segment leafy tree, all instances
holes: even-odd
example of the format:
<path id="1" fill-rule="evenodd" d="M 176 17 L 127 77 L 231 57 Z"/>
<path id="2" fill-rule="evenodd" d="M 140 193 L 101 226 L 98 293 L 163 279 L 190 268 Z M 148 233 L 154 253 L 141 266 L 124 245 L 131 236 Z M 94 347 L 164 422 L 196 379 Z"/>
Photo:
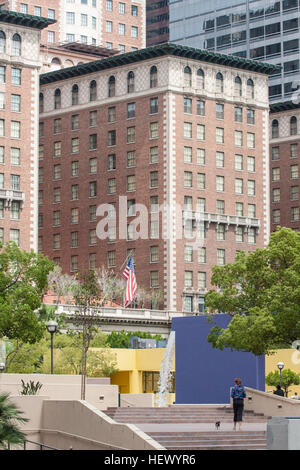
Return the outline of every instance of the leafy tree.
<path id="1" fill-rule="evenodd" d="M 6 373 L 43 373 L 43 366 L 44 356 L 47 352 L 49 347 L 45 338 L 41 338 L 43 339 L 35 343 L 36 344 L 25 343 L 15 340 L 12 341 L 8 350 L 6 358 Z"/>
<path id="2" fill-rule="evenodd" d="M 289 390 L 287 389 L 292 385 L 299 385 L 300 383 L 300 375 L 289 369 L 283 369 L 282 372 L 281 379 L 281 383 L 285 393 L 285 396 L 288 397 Z M 266 376 L 266 381 L 267 385 L 276 387 L 280 382 L 280 374 L 278 370 L 271 372 Z"/>
<path id="3" fill-rule="evenodd" d="M 14 242 L 10 242 L 4 247 L 0 247 L 0 338 L 5 337 L 8 339 L 18 339 L 24 342 L 33 344 L 41 338 L 43 334 L 44 327 L 39 321 L 34 311 L 41 306 L 41 297 L 47 286 L 47 277 L 54 265 L 49 259 L 41 254 L 37 254 L 32 251 L 30 252 L 21 251 Z"/>
<path id="4" fill-rule="evenodd" d="M 22 412 L 9 400 L 9 394 L 5 393 L 0 395 L 0 448 L 7 449 L 9 445 L 19 445 L 23 443 L 25 439 L 24 433 L 19 429 L 18 424 L 22 424 L 28 421 L 28 419 L 21 416 Z"/>
<path id="5" fill-rule="evenodd" d="M 226 347 L 233 349 L 252 352 L 256 355 L 263 354 L 269 354 L 274 349 L 280 346 L 286 347 L 291 345 L 293 341 L 300 338 L 300 316 L 299 312 L 300 298 L 300 234 L 290 229 L 280 227 L 271 235 L 269 245 L 263 249 L 259 249 L 247 255 L 243 252 L 238 254 L 234 263 L 223 266 L 217 266 L 213 267 L 212 283 L 217 289 L 209 292 L 206 297 L 206 305 L 209 313 L 221 312 L 229 314 L 231 318 L 229 325 L 223 329 L 215 325 L 209 333 L 208 340 L 215 347 L 222 349 Z"/>

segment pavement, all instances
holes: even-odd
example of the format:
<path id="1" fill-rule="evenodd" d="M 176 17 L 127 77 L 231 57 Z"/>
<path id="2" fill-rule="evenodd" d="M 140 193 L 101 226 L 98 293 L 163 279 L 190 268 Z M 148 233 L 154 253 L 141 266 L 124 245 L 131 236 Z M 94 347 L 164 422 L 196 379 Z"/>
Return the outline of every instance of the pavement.
<path id="1" fill-rule="evenodd" d="M 135 423 L 134 425 L 144 432 L 146 433 L 149 432 L 216 432 L 215 423 L 165 423 L 161 424 L 157 423 Z M 267 423 L 243 423 L 241 431 L 267 431 Z M 221 422 L 220 426 L 219 431 L 233 431 L 233 423 L 223 423 Z M 237 433 L 240 431 L 236 431 Z"/>

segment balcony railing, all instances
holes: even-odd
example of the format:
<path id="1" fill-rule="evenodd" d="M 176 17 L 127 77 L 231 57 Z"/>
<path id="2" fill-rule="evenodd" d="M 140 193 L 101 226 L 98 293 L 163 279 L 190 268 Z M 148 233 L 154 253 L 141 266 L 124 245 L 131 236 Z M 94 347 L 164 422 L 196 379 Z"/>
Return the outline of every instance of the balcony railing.
<path id="1" fill-rule="evenodd" d="M 249 227 L 260 228 L 260 219 L 256 218 L 247 217 L 234 215 L 229 215 L 213 213 L 206 212 L 190 211 L 183 211 L 183 226 L 187 220 L 190 220 L 198 222 L 205 222 L 209 224 L 211 223 L 231 225 Z"/>
<path id="2" fill-rule="evenodd" d="M 24 203 L 25 199 L 25 195 L 24 191 L 19 190 L 5 189 L 0 189 L 0 199 L 4 199 L 6 202 L 6 206 L 10 206 L 11 202 L 14 201 L 19 201 L 22 203 Z"/>

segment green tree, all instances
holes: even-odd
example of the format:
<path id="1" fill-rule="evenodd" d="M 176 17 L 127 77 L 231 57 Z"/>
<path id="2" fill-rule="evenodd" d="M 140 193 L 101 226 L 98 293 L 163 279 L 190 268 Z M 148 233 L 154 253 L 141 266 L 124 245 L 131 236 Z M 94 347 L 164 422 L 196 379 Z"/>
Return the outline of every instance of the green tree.
<path id="1" fill-rule="evenodd" d="M 20 430 L 18 425 L 24 423 L 28 421 L 28 419 L 21 416 L 22 412 L 9 400 L 9 394 L 5 393 L 0 395 L 0 448 L 7 449 L 9 445 L 20 445 L 24 442 L 25 438 L 24 433 Z"/>
<path id="2" fill-rule="evenodd" d="M 282 372 L 281 381 L 282 387 L 284 390 L 285 396 L 288 397 L 289 390 L 288 390 L 291 385 L 299 385 L 300 383 L 300 375 L 289 369 L 283 369 Z M 280 374 L 278 370 L 271 372 L 266 376 L 266 381 L 267 385 L 276 387 L 276 386 L 280 384 Z"/>
<path id="3" fill-rule="evenodd" d="M 49 259 L 41 254 L 37 254 L 32 251 L 30 252 L 21 251 L 14 242 L 10 242 L 4 247 L 0 247 L 0 338 L 15 339 L 32 344 L 42 338 L 44 327 L 39 321 L 35 312 L 41 305 L 41 298 L 47 286 L 47 277 L 54 265 Z"/>
<path id="4" fill-rule="evenodd" d="M 231 318 L 229 325 L 223 329 L 215 325 L 211 330 L 207 340 L 215 347 L 222 349 L 226 347 L 238 350 L 251 352 L 257 355 L 264 353 L 268 354 L 277 347 L 290 347 L 293 341 L 300 338 L 300 234 L 290 229 L 280 227 L 271 235 L 269 245 L 263 249 L 258 249 L 247 256 L 244 252 L 238 254 L 234 263 L 223 266 L 217 266 L 213 267 L 212 283 L 217 289 L 209 292 L 206 297 L 206 305 L 209 313 L 221 312 L 229 314 Z"/>

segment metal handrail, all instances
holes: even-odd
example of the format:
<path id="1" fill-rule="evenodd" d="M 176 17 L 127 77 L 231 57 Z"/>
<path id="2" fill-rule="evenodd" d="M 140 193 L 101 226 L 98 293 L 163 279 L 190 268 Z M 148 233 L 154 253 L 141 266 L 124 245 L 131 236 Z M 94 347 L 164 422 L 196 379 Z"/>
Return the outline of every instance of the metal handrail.
<path id="1" fill-rule="evenodd" d="M 55 448 L 55 447 L 44 444 L 37 441 L 33 441 L 28 439 L 25 439 L 23 445 L 23 450 L 29 450 L 26 448 L 26 444 L 29 443 L 34 444 L 38 446 L 39 446 L 39 450 L 41 451 L 45 448 L 46 449 L 59 451 L 63 449 Z M 11 450 L 10 442 L 9 444 L 8 442 L 7 450 Z"/>

